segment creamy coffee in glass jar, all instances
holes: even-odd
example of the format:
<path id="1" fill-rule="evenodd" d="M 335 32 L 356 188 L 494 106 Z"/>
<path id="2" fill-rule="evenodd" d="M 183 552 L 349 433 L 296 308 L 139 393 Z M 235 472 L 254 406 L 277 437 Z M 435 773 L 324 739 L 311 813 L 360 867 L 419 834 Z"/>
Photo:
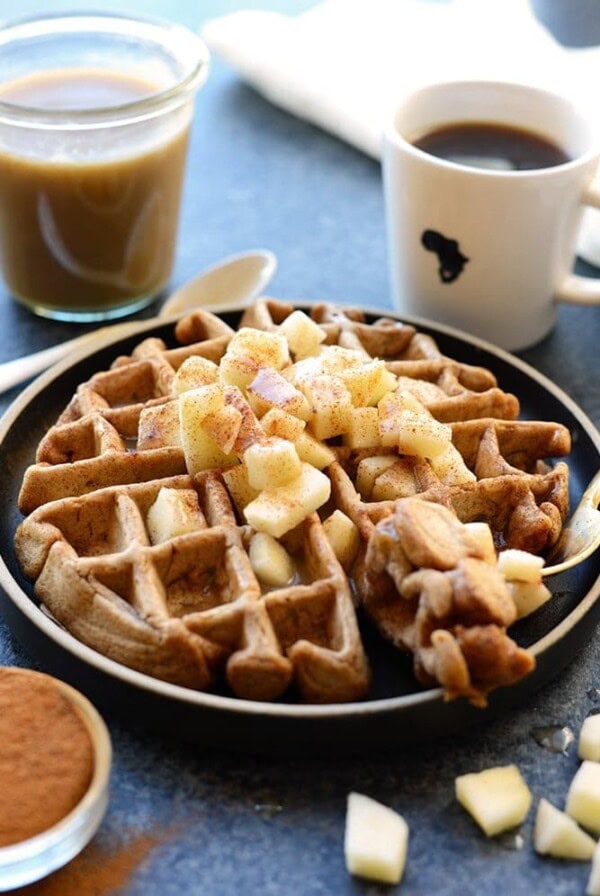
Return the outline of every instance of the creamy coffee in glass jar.
<path id="1" fill-rule="evenodd" d="M 184 28 L 109 15 L 70 15 L 26 21 L 0 30 L 0 252 L 4 279 L 13 296 L 38 314 L 68 320 L 96 320 L 124 315 L 152 301 L 167 283 L 172 269 L 187 146 L 195 93 L 207 74 L 208 55 L 201 40 Z M 25 58 L 24 74 L 16 63 Z"/>

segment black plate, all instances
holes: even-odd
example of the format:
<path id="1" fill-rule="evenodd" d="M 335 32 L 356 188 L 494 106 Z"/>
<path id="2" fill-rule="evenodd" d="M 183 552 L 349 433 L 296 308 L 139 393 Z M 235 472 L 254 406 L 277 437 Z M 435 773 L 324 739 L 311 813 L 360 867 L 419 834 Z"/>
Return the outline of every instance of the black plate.
<path id="1" fill-rule="evenodd" d="M 596 554 L 578 567 L 549 580 L 555 598 L 530 617 L 514 626 L 511 633 L 521 645 L 531 647 L 537 658 L 536 670 L 518 685 L 495 692 L 486 711 L 476 710 L 463 700 L 444 703 L 439 689 L 422 690 L 412 675 L 410 659 L 387 645 L 365 622 L 361 623 L 375 678 L 368 700 L 359 703 L 318 706 L 279 702 L 271 704 L 244 701 L 224 694 L 201 693 L 153 679 L 108 659 L 84 645 L 58 626 L 39 608 L 30 583 L 23 576 L 14 556 L 13 537 L 21 518 L 16 499 L 24 471 L 33 460 L 37 444 L 70 399 L 77 385 L 99 370 L 106 369 L 118 354 L 129 353 L 142 336 L 159 336 L 174 345 L 173 326 L 141 321 L 138 333 L 95 351 L 85 350 L 40 377 L 13 403 L 0 422 L 0 468 L 5 472 L 0 487 L 0 583 L 4 589 L 0 606 L 11 628 L 44 669 L 76 685 L 103 709 L 201 744 L 268 754 L 347 754 L 386 749 L 458 730 L 524 701 L 565 667 L 592 633 L 600 612 L 600 558 Z M 443 353 L 467 363 L 490 367 L 502 387 L 520 396 L 523 418 L 559 421 L 570 429 L 574 448 L 570 458 L 572 507 L 577 503 L 585 486 L 600 466 L 600 434 L 582 411 L 554 384 L 512 355 L 453 329 L 410 318 L 411 322 L 435 337 Z M 238 323 L 241 311 L 221 315 L 232 327 Z M 374 310 L 369 319 L 381 314 Z"/>

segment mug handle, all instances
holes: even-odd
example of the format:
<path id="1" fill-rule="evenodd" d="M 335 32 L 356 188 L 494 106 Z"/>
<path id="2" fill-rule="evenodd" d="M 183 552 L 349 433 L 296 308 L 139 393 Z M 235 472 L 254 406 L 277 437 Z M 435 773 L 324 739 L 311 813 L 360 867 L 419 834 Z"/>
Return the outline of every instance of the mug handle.
<path id="1" fill-rule="evenodd" d="M 571 273 L 556 290 L 554 295 L 555 301 L 584 305 L 600 304 L 600 278 L 579 276 Z M 580 201 L 585 205 L 600 209 L 600 183 L 597 182 L 587 187 Z"/>

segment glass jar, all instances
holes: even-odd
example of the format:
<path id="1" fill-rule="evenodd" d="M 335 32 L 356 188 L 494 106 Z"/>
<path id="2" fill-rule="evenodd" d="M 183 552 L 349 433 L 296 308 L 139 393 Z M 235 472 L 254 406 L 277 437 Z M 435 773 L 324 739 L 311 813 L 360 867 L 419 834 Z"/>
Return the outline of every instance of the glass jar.
<path id="1" fill-rule="evenodd" d="M 196 93 L 208 75 L 209 53 L 201 39 L 183 26 L 113 14 L 68 14 L 27 19 L 0 28 L 0 258 L 4 279 L 13 296 L 39 315 L 65 320 L 88 321 L 119 317 L 150 303 L 167 284 L 173 264 L 188 138 Z"/>

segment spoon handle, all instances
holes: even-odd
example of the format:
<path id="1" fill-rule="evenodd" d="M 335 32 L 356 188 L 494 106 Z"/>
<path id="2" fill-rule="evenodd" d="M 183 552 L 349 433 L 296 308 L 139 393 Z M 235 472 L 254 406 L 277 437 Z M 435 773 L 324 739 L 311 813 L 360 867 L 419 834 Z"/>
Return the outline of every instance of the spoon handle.
<path id="1" fill-rule="evenodd" d="M 40 373 L 59 361 L 67 357 L 75 350 L 84 345 L 92 345 L 96 340 L 100 343 L 110 335 L 111 338 L 121 334 L 125 336 L 129 332 L 139 327 L 139 322 L 126 322 L 119 324 L 107 326 L 35 353 L 0 364 L 0 394 Z"/>

